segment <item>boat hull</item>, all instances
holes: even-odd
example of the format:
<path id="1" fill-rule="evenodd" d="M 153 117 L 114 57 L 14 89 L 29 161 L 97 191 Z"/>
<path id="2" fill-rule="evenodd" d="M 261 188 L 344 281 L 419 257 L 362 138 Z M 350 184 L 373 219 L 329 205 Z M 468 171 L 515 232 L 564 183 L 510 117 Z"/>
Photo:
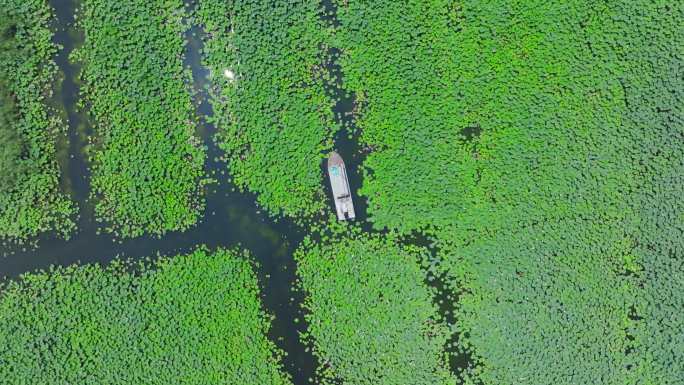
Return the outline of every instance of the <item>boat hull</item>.
<path id="1" fill-rule="evenodd" d="M 328 158 L 327 167 L 329 177 L 337 214 L 338 220 L 347 220 L 355 218 L 355 212 L 353 204 L 352 197 L 345 165 L 343 160 L 339 154 L 333 151 Z"/>

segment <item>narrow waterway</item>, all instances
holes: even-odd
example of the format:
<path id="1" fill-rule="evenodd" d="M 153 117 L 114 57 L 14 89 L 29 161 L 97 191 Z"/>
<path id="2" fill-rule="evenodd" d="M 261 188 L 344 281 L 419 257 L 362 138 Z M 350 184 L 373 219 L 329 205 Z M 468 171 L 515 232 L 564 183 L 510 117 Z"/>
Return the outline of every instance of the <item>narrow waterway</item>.
<path id="1" fill-rule="evenodd" d="M 195 26 L 188 30 L 185 65 L 192 70 L 194 97 L 200 124 L 200 132 L 207 147 L 207 171 L 220 183 L 212 187 L 207 202 L 208 217 L 205 221 L 213 222 L 227 220 L 224 228 L 229 231 L 241 230 L 235 241 L 252 252 L 259 263 L 258 275 L 262 292 L 262 301 L 267 311 L 275 317 L 268 337 L 281 349 L 287 353 L 283 360 L 284 367 L 290 374 L 295 384 L 306 384 L 313 377 L 317 363 L 314 356 L 301 342 L 299 334 L 305 331 L 306 325 L 303 321 L 303 315 L 301 305 L 305 295 L 296 289 L 296 265 L 292 256 L 296 247 L 304 236 L 303 230 L 287 219 L 279 218 L 277 223 L 260 212 L 254 195 L 234 192 L 235 187 L 226 181 L 228 165 L 222 160 L 223 154 L 214 141 L 217 128 L 206 120 L 214 114 L 208 95 L 209 70 L 202 65 L 201 53 L 206 35 L 202 28 Z M 191 9 L 195 6 L 195 1 L 190 1 L 187 6 Z M 240 222 L 229 222 L 231 216 Z M 216 214 L 223 209 L 223 213 Z"/>
<path id="2" fill-rule="evenodd" d="M 356 102 L 356 94 L 345 89 L 343 75 L 339 60 L 342 54 L 339 48 L 331 46 L 326 53 L 326 61 L 325 66 L 330 79 L 325 86 L 327 96 L 336 102 L 333 108 L 335 123 L 339 128 L 335 136 L 335 149 L 343 158 L 349 182 L 352 189 L 352 196 L 356 217 L 356 224 L 368 233 L 373 231 L 372 223 L 367 220 L 367 199 L 358 195 L 358 188 L 362 183 L 363 172 L 361 167 L 367 154 L 359 144 L 360 131 L 356 126 L 355 114 Z M 340 26 L 337 16 L 337 8 L 333 0 L 321 0 L 322 10 L 321 19 L 329 27 L 336 28 Z M 325 189 L 327 196 L 332 196 L 329 184 L 325 184 Z M 327 172 L 322 164 L 323 173 Z"/>

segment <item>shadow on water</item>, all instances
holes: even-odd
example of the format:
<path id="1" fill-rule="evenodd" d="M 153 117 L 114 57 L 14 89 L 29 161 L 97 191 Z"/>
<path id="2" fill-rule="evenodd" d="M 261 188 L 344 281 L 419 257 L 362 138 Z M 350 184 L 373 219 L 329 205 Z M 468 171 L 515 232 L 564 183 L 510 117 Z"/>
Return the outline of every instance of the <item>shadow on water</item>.
<path id="1" fill-rule="evenodd" d="M 254 194 L 237 192 L 228 179 L 227 166 L 222 160 L 221 152 L 213 140 L 216 129 L 205 121 L 212 113 L 211 105 L 207 101 L 206 89 L 208 70 L 201 66 L 202 30 L 194 27 L 187 34 L 185 65 L 192 70 L 194 95 L 199 124 L 199 131 L 207 147 L 206 171 L 219 182 L 210 186 L 206 194 L 206 212 L 199 224 L 184 232 L 169 232 L 161 238 L 150 236 L 124 240 L 118 240 L 107 234 L 99 234 L 89 201 L 89 171 L 84 149 L 92 129 L 87 118 L 77 107 L 79 88 L 78 76 L 79 66 L 69 62 L 68 58 L 73 49 L 83 42 L 83 36 L 74 25 L 74 13 L 78 6 L 77 0 L 49 0 L 57 16 L 54 41 L 63 47 L 54 58 L 64 78 L 56 96 L 65 110 L 69 129 L 68 161 L 63 164 L 62 175 L 73 199 L 79 204 L 80 212 L 77 232 L 67 241 L 53 235 L 43 235 L 38 241 L 39 249 L 0 250 L 7 254 L 0 262 L 0 275 L 12 279 L 24 273 L 59 266 L 91 263 L 106 264 L 116 258 L 139 259 L 160 254 L 167 255 L 190 252 L 202 244 L 210 248 L 227 247 L 243 247 L 251 252 L 258 264 L 258 275 L 262 292 L 262 301 L 267 311 L 275 316 L 269 336 L 287 354 L 283 363 L 296 384 L 307 384 L 314 374 L 316 362 L 313 356 L 299 340 L 299 333 L 304 331 L 306 324 L 294 321 L 303 319 L 301 305 L 303 294 L 295 289 L 296 269 L 293 252 L 304 236 L 303 230 L 286 219 L 274 220 L 258 207 Z"/>

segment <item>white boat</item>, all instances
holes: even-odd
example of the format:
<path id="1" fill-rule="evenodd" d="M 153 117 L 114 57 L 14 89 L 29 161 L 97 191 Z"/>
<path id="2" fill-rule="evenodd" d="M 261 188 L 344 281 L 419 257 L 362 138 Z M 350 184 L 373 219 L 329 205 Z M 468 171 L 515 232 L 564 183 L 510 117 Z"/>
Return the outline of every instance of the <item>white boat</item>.
<path id="1" fill-rule="evenodd" d="M 329 156 L 327 163 L 327 167 L 338 218 L 340 220 L 347 220 L 355 218 L 355 213 L 352 198 L 345 166 L 343 159 L 338 153 L 332 152 Z"/>

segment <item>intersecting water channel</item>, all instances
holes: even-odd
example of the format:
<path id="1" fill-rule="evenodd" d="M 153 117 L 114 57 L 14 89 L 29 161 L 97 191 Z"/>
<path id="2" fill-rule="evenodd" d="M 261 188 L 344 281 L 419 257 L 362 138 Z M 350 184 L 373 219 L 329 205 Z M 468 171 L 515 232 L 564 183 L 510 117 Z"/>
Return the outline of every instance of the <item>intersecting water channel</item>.
<path id="1" fill-rule="evenodd" d="M 212 140 L 217 129 L 205 121 L 213 113 L 206 94 L 208 70 L 201 65 L 202 29 L 195 27 L 188 32 L 184 64 L 192 70 L 194 95 L 200 135 L 207 147 L 206 173 L 219 181 L 206 191 L 206 214 L 195 227 L 183 232 L 171 232 L 162 237 L 146 236 L 128 240 L 118 240 L 109 235 L 99 233 L 89 196 L 89 171 L 84 152 L 88 136 L 93 133 L 91 123 L 85 114 L 76 107 L 79 97 L 79 64 L 69 62 L 69 54 L 83 42 L 83 35 L 73 23 L 79 0 L 49 0 L 56 13 L 54 42 L 61 46 L 55 60 L 59 68 L 61 80 L 55 87 L 54 105 L 68 123 L 68 140 L 61 141 L 59 148 L 62 170 L 62 186 L 79 205 L 78 229 L 68 241 L 50 234 L 42 236 L 37 240 L 37 247 L 9 248 L 0 249 L 0 275 L 12 280 L 24 273 L 48 268 L 53 265 L 60 266 L 93 263 L 106 264 L 116 258 L 136 259 L 189 252 L 199 245 L 211 247 L 239 247 L 249 249 L 258 264 L 258 275 L 262 292 L 262 301 L 267 312 L 275 315 L 269 337 L 288 354 L 284 360 L 285 369 L 290 373 L 295 384 L 307 384 L 314 375 L 316 360 L 299 339 L 299 333 L 305 329 L 301 307 L 303 296 L 295 287 L 296 266 L 292 256 L 294 250 L 305 235 L 304 229 L 285 219 L 273 219 L 258 207 L 254 194 L 238 192 L 229 181 L 228 167 L 222 159 L 222 153 Z M 360 161 L 354 142 L 342 133 L 335 149 L 346 156 L 352 185 L 360 183 L 358 167 Z M 347 104 L 338 104 L 338 117 L 350 112 L 340 110 L 351 107 Z M 364 209 L 357 218 L 365 222 Z"/>

